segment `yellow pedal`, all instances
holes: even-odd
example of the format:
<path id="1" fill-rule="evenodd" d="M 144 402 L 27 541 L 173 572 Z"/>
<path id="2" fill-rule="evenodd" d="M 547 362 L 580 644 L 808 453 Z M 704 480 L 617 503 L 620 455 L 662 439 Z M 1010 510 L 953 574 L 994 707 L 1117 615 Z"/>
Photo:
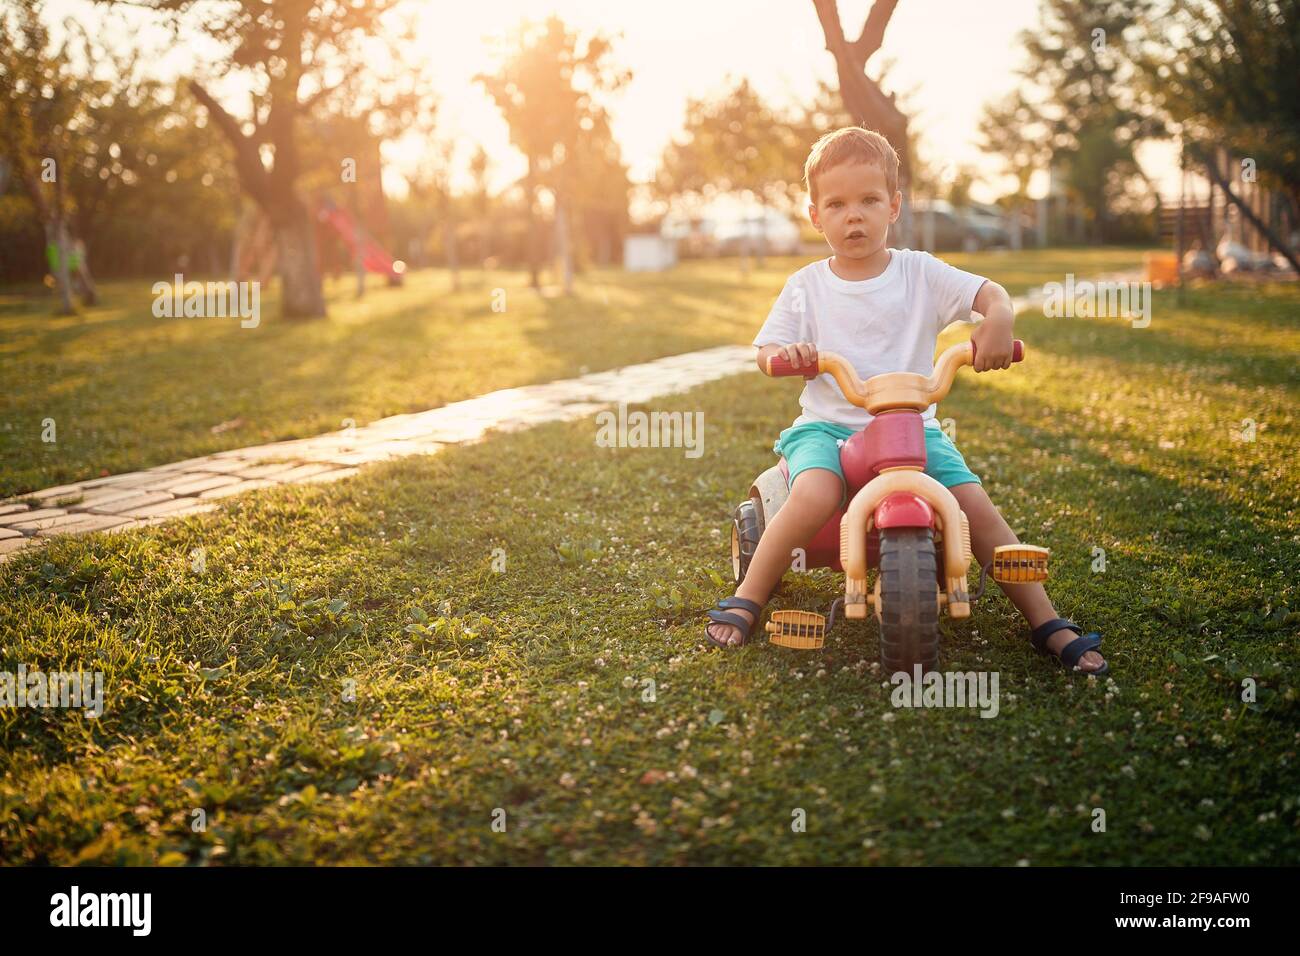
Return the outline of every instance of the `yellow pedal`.
<path id="1" fill-rule="evenodd" d="M 999 583 L 1028 583 L 1045 581 L 1048 577 L 1048 565 L 1049 549 L 1023 544 L 995 547 L 990 575 Z"/>
<path id="2" fill-rule="evenodd" d="M 798 610 L 773 611 L 764 629 L 770 634 L 770 643 L 793 649 L 807 650 L 822 649 L 825 640 L 826 622 L 823 616 L 814 612 Z"/>

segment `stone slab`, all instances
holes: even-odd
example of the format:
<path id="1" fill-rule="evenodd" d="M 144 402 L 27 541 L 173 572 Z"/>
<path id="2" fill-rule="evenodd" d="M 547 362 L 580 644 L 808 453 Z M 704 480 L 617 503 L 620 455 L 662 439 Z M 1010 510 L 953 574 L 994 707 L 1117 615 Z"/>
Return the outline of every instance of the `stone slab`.
<path id="1" fill-rule="evenodd" d="M 241 482 L 240 478 L 230 475 L 213 475 L 209 474 L 195 476 L 189 480 L 170 486 L 167 490 L 172 494 L 178 496 L 188 496 L 197 495 L 203 492 Z"/>
<path id="2" fill-rule="evenodd" d="M 177 498 L 171 500 L 134 509 L 128 512 L 124 512 L 125 516 L 136 518 L 153 518 L 162 516 L 175 517 L 191 514 L 203 513 L 217 509 L 217 504 L 203 503 L 193 498 Z"/>
<path id="3" fill-rule="evenodd" d="M 129 512 L 137 508 L 171 500 L 173 496 L 169 492 L 157 491 L 142 491 L 136 490 L 126 496 L 109 501 L 99 505 L 92 505 L 90 511 L 95 514 L 116 515 Z"/>
<path id="4" fill-rule="evenodd" d="M 32 522 L 36 522 L 65 515 L 67 511 L 61 508 L 43 508 L 22 512 L 17 512 L 0 517 L 0 526 L 14 527 Z"/>
<path id="5" fill-rule="evenodd" d="M 37 533 L 37 537 L 51 537 L 64 534 L 82 534 L 109 529 L 115 526 L 128 523 L 130 519 L 118 516 L 86 514 L 67 515 L 65 523 L 57 523 L 64 520 L 59 519 L 48 527 L 42 529 Z"/>
<path id="6" fill-rule="evenodd" d="M 228 484 L 203 491 L 197 496 L 202 500 L 218 499 L 267 487 L 276 487 L 278 483 L 265 479 L 251 479 L 247 480 L 240 480 L 232 484 Z"/>

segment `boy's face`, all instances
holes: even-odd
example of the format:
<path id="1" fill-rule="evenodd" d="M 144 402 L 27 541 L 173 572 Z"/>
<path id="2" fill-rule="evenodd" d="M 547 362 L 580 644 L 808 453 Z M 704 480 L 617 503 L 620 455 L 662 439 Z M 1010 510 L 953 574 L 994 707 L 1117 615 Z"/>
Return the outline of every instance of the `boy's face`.
<path id="1" fill-rule="evenodd" d="M 826 238 L 837 256 L 854 259 L 867 258 L 884 249 L 890 224 L 896 221 L 900 213 L 901 193 L 896 190 L 890 196 L 883 168 L 874 164 L 858 162 L 837 165 L 820 173 L 817 178 L 818 201 L 808 207 L 811 222 Z"/>

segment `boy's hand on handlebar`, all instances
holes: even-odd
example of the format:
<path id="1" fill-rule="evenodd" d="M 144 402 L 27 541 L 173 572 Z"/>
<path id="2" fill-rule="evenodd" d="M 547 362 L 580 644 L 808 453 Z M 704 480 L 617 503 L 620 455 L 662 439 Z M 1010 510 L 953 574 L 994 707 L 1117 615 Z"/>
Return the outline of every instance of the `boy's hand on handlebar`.
<path id="1" fill-rule="evenodd" d="M 978 325 L 972 333 L 971 340 L 975 348 L 973 367 L 976 373 L 993 369 L 1006 369 L 1012 364 L 1014 347 L 1012 330 L 1008 323 L 986 321 Z"/>
<path id="2" fill-rule="evenodd" d="M 779 351 L 791 364 L 796 369 L 808 366 L 816 366 L 818 362 L 818 353 L 815 345 L 809 341 L 782 346 Z"/>

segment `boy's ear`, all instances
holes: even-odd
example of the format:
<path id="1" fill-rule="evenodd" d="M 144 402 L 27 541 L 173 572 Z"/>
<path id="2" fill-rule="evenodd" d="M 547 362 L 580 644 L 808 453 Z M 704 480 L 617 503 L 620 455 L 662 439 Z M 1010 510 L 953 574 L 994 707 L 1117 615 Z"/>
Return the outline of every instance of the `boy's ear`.
<path id="1" fill-rule="evenodd" d="M 901 201 L 902 203 L 901 191 L 896 190 L 891 199 L 890 223 L 896 222 L 901 212 Z"/>
<path id="2" fill-rule="evenodd" d="M 819 219 L 816 205 L 810 202 L 808 208 L 808 212 L 810 220 L 813 225 L 819 233 L 823 231 Z"/>

